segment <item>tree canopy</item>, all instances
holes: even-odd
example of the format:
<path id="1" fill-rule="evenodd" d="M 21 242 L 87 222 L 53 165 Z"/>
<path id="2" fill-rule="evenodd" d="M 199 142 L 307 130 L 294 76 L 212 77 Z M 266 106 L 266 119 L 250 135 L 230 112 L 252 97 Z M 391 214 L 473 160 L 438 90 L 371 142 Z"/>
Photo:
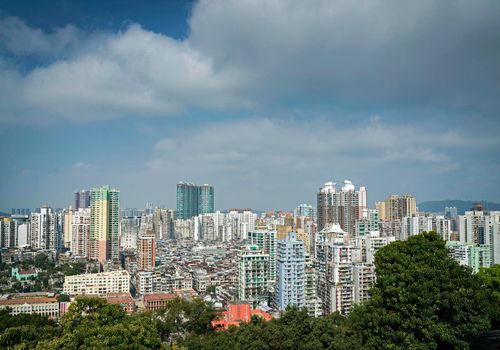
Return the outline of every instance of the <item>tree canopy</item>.
<path id="1" fill-rule="evenodd" d="M 370 292 L 371 298 L 353 309 L 347 317 L 337 313 L 318 318 L 309 317 L 306 309 L 288 307 L 281 317 L 267 322 L 255 316 L 249 323 L 220 332 L 212 330 L 211 321 L 218 315 L 213 307 L 199 298 L 189 301 L 178 299 L 171 300 L 164 309 L 128 316 L 119 305 L 110 305 L 104 299 L 92 297 L 79 297 L 57 324 L 43 316 L 22 314 L 15 316 L 8 315 L 9 310 L 0 310 L 0 349 L 158 349 L 162 348 L 181 349 L 303 349 L 307 350 L 320 349 L 344 350 L 367 349 L 466 349 L 477 334 L 493 326 L 498 328 L 500 311 L 500 265 L 482 270 L 475 276 L 469 268 L 460 265 L 449 257 L 444 241 L 434 233 L 424 233 L 411 237 L 406 241 L 397 241 L 379 250 L 375 257 L 377 280 Z"/>

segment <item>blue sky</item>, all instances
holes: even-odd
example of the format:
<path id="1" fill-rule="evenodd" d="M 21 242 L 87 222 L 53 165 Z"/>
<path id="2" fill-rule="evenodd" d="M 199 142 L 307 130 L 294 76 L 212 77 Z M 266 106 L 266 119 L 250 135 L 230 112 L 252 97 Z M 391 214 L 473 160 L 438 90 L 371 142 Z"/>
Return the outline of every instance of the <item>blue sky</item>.
<path id="1" fill-rule="evenodd" d="M 433 1 L 405 2 L 384 0 L 366 1 L 246 1 L 4 1 L 0 5 L 0 140 L 2 159 L 0 211 L 16 207 L 39 207 L 44 201 L 57 208 L 71 204 L 73 190 L 111 183 L 122 190 L 122 207 L 143 207 L 146 202 L 174 208 L 176 182 L 182 180 L 215 185 L 217 208 L 291 209 L 302 202 L 315 204 L 315 194 L 323 182 L 348 180 L 367 187 L 370 205 L 392 193 L 412 193 L 420 201 L 438 199 L 482 199 L 500 202 L 500 165 L 498 153 L 500 140 L 500 3 L 488 1 Z"/>

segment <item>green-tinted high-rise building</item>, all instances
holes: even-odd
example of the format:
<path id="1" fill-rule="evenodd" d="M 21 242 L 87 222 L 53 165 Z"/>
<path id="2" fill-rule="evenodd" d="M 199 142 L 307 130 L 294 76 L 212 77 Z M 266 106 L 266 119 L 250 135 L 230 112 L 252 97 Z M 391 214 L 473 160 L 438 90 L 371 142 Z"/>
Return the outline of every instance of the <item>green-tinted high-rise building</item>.
<path id="1" fill-rule="evenodd" d="M 201 186 L 198 186 L 198 214 L 214 213 L 214 187 L 207 184 L 205 184 Z"/>
<path id="2" fill-rule="evenodd" d="M 192 183 L 184 182 L 179 182 L 177 185 L 177 204 L 176 206 L 178 219 L 189 219 L 200 214 L 210 213 L 214 212 L 214 187 L 207 184 L 200 186 L 198 186 Z"/>

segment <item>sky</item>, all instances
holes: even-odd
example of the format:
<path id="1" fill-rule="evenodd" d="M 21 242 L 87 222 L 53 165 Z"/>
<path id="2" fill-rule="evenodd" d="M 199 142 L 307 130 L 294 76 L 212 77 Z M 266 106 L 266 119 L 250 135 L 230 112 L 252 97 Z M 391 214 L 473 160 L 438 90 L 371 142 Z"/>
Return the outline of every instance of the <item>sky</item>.
<path id="1" fill-rule="evenodd" d="M 46 202 L 55 208 L 71 205 L 74 190 L 109 184 L 121 190 L 122 208 L 143 208 L 146 203 L 175 208 L 175 191 L 178 180 L 214 185 L 216 209 L 241 208 L 289 210 L 304 202 L 315 205 L 318 188 L 325 182 L 349 180 L 367 188 L 369 206 L 391 194 L 413 193 L 418 201 L 452 199 L 500 201 L 500 1 L 439 0 L 404 1 L 394 0 L 304 0 L 96 1 L 27 1 L 5 0 L 0 3 L 0 146 L 3 166 L 0 175 L 0 210 L 35 208 Z"/>

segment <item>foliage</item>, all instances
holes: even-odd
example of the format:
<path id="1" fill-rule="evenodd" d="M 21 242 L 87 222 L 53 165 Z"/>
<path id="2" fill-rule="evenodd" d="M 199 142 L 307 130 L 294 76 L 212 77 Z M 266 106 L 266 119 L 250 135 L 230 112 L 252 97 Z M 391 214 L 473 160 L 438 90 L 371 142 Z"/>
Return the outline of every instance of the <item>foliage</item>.
<path id="1" fill-rule="evenodd" d="M 45 316 L 34 314 L 20 314 L 15 316 L 9 315 L 10 309 L 2 309 L 0 312 L 0 348 L 5 349 L 13 348 L 15 347 L 21 349 L 31 349 L 35 347 L 40 340 L 49 339 L 60 334 L 56 323 Z"/>
<path id="2" fill-rule="evenodd" d="M 127 316 L 119 305 L 107 303 L 105 299 L 89 297 L 81 297 L 71 305 L 68 311 L 61 319 L 62 336 L 38 344 L 37 348 L 42 349 L 107 349 L 111 348 L 124 349 L 160 349 L 160 340 L 154 326 L 143 318 Z"/>
<path id="3" fill-rule="evenodd" d="M 500 265 L 498 264 L 487 268 L 482 268 L 478 274 L 478 275 L 482 280 L 483 286 L 488 294 L 489 307 L 488 310 L 492 324 L 492 329 L 500 330 Z"/>
<path id="4" fill-rule="evenodd" d="M 372 297 L 366 303 L 354 308 L 349 320 L 353 328 L 363 342 L 363 347 L 369 349 L 465 349 L 472 338 L 481 331 L 489 328 L 486 295 L 481 287 L 481 279 L 471 273 L 470 269 L 460 265 L 449 256 L 443 240 L 434 233 L 425 233 L 411 237 L 406 241 L 397 241 L 383 248 L 376 254 L 375 261 L 377 272 L 377 282 L 370 292 Z"/>
<path id="5" fill-rule="evenodd" d="M 172 338 L 183 336 L 187 334 L 194 334 L 198 335 L 212 333 L 211 321 L 215 318 L 216 314 L 212 305 L 205 302 L 201 299 L 195 298 L 192 302 L 177 298 L 168 302 L 167 307 L 156 311 L 148 315 L 153 321 L 162 339 L 166 341 Z"/>
<path id="6" fill-rule="evenodd" d="M 0 311 L 0 348 L 13 349 L 158 349 L 168 347 L 172 349 L 303 349 L 307 350 L 320 349 L 344 350 L 367 349 L 465 349 L 478 333 L 489 328 L 490 320 L 497 328 L 500 312 L 500 266 L 484 269 L 476 275 L 450 258 L 443 241 L 434 233 L 424 233 L 403 241 L 395 242 L 379 250 L 376 255 L 377 282 L 371 290 L 371 299 L 355 307 L 347 318 L 337 313 L 319 318 L 309 317 L 306 309 L 288 307 L 280 318 L 267 322 L 255 315 L 249 323 L 220 332 L 214 332 L 210 323 L 217 315 L 212 306 L 200 299 L 189 301 L 178 299 L 171 300 L 165 309 L 129 316 L 117 305 L 109 305 L 103 298 L 79 297 L 57 324 L 39 315 L 27 315 L 9 316 L 7 310 Z M 45 264 L 45 259 L 39 258 L 38 264 Z"/>

